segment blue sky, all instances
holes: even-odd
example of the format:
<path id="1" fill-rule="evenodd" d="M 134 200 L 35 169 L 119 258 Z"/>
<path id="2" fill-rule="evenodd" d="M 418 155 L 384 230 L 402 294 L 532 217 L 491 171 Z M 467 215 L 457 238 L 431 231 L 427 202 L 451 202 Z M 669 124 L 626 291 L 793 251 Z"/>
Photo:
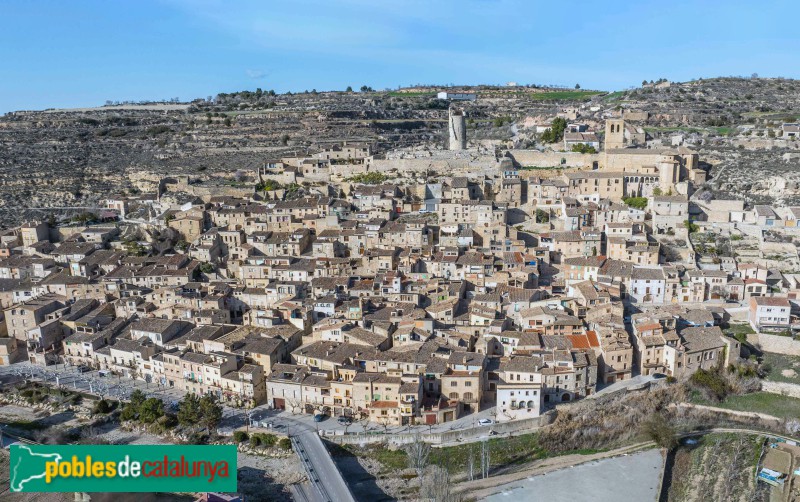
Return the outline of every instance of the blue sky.
<path id="1" fill-rule="evenodd" d="M 286 91 L 345 89 L 346 85 L 385 88 L 421 83 L 466 84 L 507 82 L 572 85 L 605 90 L 623 89 L 660 76 L 679 81 L 723 75 L 800 76 L 797 25 L 800 3 L 780 0 L 762 2 L 641 0 L 546 2 L 535 0 L 259 0 L 4 0 L 0 5 L 0 113 L 13 110 L 99 105 L 108 100 L 187 99 L 258 87 Z"/>

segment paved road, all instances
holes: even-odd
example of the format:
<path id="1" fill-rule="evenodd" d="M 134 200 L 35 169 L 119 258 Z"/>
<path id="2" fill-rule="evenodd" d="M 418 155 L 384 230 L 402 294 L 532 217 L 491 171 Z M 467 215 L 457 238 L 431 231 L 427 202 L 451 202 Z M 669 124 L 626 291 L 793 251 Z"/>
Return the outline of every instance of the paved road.
<path id="1" fill-rule="evenodd" d="M 315 488 L 307 482 L 302 483 L 290 485 L 288 488 L 292 495 L 292 499 L 296 502 L 309 502 L 317 500 L 317 497 L 321 497 Z"/>
<path id="2" fill-rule="evenodd" d="M 329 417 L 321 422 L 315 422 L 312 414 L 294 414 L 289 411 L 270 409 L 266 404 L 253 409 L 253 420 L 262 421 L 271 421 L 276 420 L 284 425 L 297 422 L 309 426 L 315 430 L 345 432 L 349 433 L 378 432 L 392 434 L 415 432 L 423 433 L 438 433 L 476 428 L 480 428 L 479 419 L 487 419 L 494 420 L 494 408 L 488 409 L 462 417 L 457 420 L 431 426 L 424 425 L 416 426 L 391 426 L 387 427 L 373 422 L 360 422 L 347 425 L 341 424 L 333 417 Z"/>
<path id="3" fill-rule="evenodd" d="M 292 436 L 295 449 L 305 468 L 310 481 L 317 489 L 322 501 L 327 502 L 356 502 L 341 473 L 336 466 L 323 442 L 315 431 L 303 428 L 298 434 Z"/>

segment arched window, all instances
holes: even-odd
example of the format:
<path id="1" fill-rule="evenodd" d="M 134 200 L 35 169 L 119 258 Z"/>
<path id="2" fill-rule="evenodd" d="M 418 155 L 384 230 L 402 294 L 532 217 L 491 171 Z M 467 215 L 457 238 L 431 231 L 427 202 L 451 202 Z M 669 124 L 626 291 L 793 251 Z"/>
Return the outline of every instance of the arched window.
<path id="1" fill-rule="evenodd" d="M 530 410 L 531 409 L 535 407 L 534 401 L 530 400 L 527 402 L 527 406 Z"/>
<path id="2" fill-rule="evenodd" d="M 463 400 L 466 401 L 472 401 L 473 397 L 473 394 L 470 392 L 466 392 L 463 396 Z"/>
<path id="3" fill-rule="evenodd" d="M 452 400 L 457 400 L 459 396 L 460 395 L 456 392 L 452 392 L 449 394 L 449 398 Z"/>

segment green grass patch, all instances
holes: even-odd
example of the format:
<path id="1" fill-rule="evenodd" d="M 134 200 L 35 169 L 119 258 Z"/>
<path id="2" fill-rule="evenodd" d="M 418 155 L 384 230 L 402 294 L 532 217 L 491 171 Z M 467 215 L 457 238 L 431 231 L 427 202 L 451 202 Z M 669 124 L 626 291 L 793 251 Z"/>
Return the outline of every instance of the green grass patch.
<path id="1" fill-rule="evenodd" d="M 566 451 L 557 453 L 549 451 L 540 446 L 536 432 L 512 437 L 490 438 L 484 440 L 489 451 L 491 470 L 513 466 L 525 465 L 535 461 L 555 456 L 574 455 L 591 455 L 607 451 L 610 449 L 585 449 Z M 352 456 L 370 459 L 380 464 L 380 475 L 396 475 L 398 471 L 408 469 L 408 458 L 404 448 L 390 449 L 385 444 L 376 444 L 363 446 L 351 445 L 337 445 L 330 442 L 327 447 L 333 456 Z M 447 469 L 451 474 L 465 473 L 468 469 L 470 455 L 472 456 L 476 472 L 480 469 L 481 441 L 453 446 L 431 448 L 428 463 Z"/>
<path id="2" fill-rule="evenodd" d="M 603 97 L 604 102 L 605 101 L 618 101 L 622 99 L 625 95 L 627 91 L 617 91 L 610 93 Z"/>
<path id="3" fill-rule="evenodd" d="M 356 174 L 348 178 L 345 178 L 345 181 L 353 183 L 368 184 L 368 185 L 379 184 L 383 183 L 389 179 L 389 177 L 383 173 L 372 171 L 374 172 L 362 173 Z"/>
<path id="4" fill-rule="evenodd" d="M 576 90 L 572 91 L 556 91 L 538 92 L 530 94 L 531 98 L 538 101 L 562 101 L 585 100 L 599 94 L 604 94 L 600 91 L 589 91 Z"/>
<path id="5" fill-rule="evenodd" d="M 763 355 L 763 362 L 769 369 L 765 379 L 772 381 L 790 383 L 800 385 L 800 356 L 794 356 L 764 352 Z"/>
<path id="6" fill-rule="evenodd" d="M 728 328 L 724 329 L 724 333 L 735 338 L 741 343 L 747 343 L 746 337 L 750 334 L 754 334 L 755 332 L 749 324 L 743 323 L 741 324 L 730 324 Z"/>
<path id="7" fill-rule="evenodd" d="M 647 207 L 648 199 L 645 197 L 630 197 L 622 199 L 624 203 L 628 206 L 636 209 L 643 210 Z"/>
<path id="8" fill-rule="evenodd" d="M 406 451 L 402 449 L 391 450 L 384 445 L 380 444 L 374 444 L 361 447 L 350 445 L 336 446 L 336 450 L 333 454 L 350 454 L 355 456 L 368 458 L 376 461 L 381 464 L 385 470 L 390 471 L 402 470 L 408 467 Z"/>
<path id="9" fill-rule="evenodd" d="M 698 133 L 703 130 L 697 128 L 691 127 L 644 127 L 645 131 L 650 133 L 657 132 L 677 132 L 694 133 Z"/>
<path id="10" fill-rule="evenodd" d="M 739 411 L 763 413 L 777 417 L 787 419 L 800 417 L 800 399 L 781 395 L 764 392 L 757 392 L 753 393 L 735 396 L 730 396 L 720 403 L 713 405 L 722 408 Z"/>
<path id="11" fill-rule="evenodd" d="M 523 464 L 550 456 L 549 452 L 539 446 L 537 434 L 527 434 L 509 438 L 495 438 L 486 440 L 490 453 L 491 465 L 494 467 Z M 475 463 L 479 466 L 481 444 L 477 442 L 463 445 L 431 449 L 430 463 L 444 467 L 453 472 L 463 472 L 467 467 L 471 450 Z"/>
<path id="12" fill-rule="evenodd" d="M 387 93 L 388 96 L 397 97 L 422 98 L 435 97 L 437 93 L 431 92 L 416 91 L 406 92 L 396 91 L 392 91 Z"/>

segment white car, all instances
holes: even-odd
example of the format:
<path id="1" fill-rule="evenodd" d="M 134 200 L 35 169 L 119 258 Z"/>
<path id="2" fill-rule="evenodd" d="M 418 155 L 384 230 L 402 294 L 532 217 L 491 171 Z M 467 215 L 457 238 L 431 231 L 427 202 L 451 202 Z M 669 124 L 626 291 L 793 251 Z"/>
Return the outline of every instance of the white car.
<path id="1" fill-rule="evenodd" d="M 480 419 L 478 420 L 478 424 L 482 426 L 490 425 L 494 424 L 494 421 L 490 419 L 484 418 L 485 419 Z"/>

